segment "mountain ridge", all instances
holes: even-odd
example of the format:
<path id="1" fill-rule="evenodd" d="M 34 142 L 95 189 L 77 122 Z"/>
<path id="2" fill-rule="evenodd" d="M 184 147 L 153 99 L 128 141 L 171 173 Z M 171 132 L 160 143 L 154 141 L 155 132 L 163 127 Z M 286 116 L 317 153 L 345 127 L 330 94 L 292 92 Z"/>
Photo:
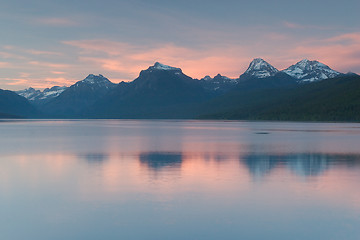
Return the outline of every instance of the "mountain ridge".
<path id="1" fill-rule="evenodd" d="M 348 76 L 356 78 L 358 75 L 340 73 L 317 61 L 302 60 L 286 69 L 280 71 L 261 58 L 256 58 L 249 65 L 248 69 L 237 79 L 232 79 L 217 73 L 215 77 L 206 76 L 200 80 L 192 78 L 184 74 L 181 68 L 174 67 L 157 62 L 140 72 L 138 77 L 132 81 L 115 84 L 101 74 L 97 75 L 91 74 L 67 88 L 57 96 L 42 104 L 37 105 L 43 116 L 53 118 L 188 118 L 195 118 L 205 116 L 211 116 L 215 118 L 232 118 L 244 119 L 261 118 L 257 112 L 263 112 L 264 107 L 275 110 L 275 106 L 271 106 L 266 102 L 271 102 L 279 96 L 284 98 L 277 103 L 277 109 L 292 101 L 294 89 L 302 89 L 302 85 L 309 85 L 311 89 L 315 83 L 328 81 L 332 82 L 333 76 L 342 77 L 344 82 Z M 329 84 L 323 84 L 327 91 L 336 93 L 336 86 Z M 319 100 L 311 93 L 304 90 L 304 94 L 310 96 L 314 104 Z M 33 89 L 28 90 L 36 95 L 40 91 Z M 273 116 L 269 113 L 261 115 L 265 118 Z M 306 105 L 308 100 L 302 99 Z M 238 114 L 240 108 L 243 114 Z M 295 104 L 294 109 L 300 107 Z M 234 113 L 229 115 L 229 111 Z M 344 87 L 341 91 L 345 91 Z"/>

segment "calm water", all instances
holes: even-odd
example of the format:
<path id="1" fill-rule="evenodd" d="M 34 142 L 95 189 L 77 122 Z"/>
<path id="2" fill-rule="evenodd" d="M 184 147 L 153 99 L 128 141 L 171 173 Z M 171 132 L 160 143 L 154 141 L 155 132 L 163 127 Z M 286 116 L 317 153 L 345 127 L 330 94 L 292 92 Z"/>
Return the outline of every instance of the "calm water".
<path id="1" fill-rule="evenodd" d="M 311 239 L 360 240 L 360 124 L 251 122 L 152 121 L 108 121 L 93 120 L 85 121 L 0 121 L 0 240 L 116 239 L 245 239 L 307 240 Z"/>

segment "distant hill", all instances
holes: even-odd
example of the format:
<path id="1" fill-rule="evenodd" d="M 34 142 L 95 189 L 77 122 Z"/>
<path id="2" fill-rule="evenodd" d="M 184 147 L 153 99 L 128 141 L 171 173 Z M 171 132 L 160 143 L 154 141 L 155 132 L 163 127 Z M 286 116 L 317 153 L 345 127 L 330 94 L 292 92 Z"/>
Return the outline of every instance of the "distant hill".
<path id="1" fill-rule="evenodd" d="M 36 117 L 38 116 L 38 112 L 35 107 L 31 105 L 29 101 L 25 98 L 16 94 L 15 92 L 7 90 L 4 90 L 0 89 L 0 118 L 23 118 Z"/>
<path id="2" fill-rule="evenodd" d="M 310 84 L 304 84 L 282 88 L 253 89 L 244 93 L 241 89 L 237 89 L 207 104 L 212 106 L 208 108 L 198 117 L 202 119 L 238 119 L 261 120 L 293 120 L 316 121 L 360 121 L 360 76 L 352 74 L 350 75 L 344 75 L 324 81 L 315 82 Z"/>

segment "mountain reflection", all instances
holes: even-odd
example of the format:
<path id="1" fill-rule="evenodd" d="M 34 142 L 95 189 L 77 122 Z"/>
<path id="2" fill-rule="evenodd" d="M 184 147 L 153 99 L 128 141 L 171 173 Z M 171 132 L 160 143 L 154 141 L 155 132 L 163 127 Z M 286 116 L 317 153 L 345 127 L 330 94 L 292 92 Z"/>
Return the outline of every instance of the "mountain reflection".
<path id="1" fill-rule="evenodd" d="M 275 169 L 283 166 L 291 170 L 295 174 L 300 176 L 309 177 L 319 176 L 325 173 L 331 166 L 338 165 L 344 165 L 349 167 L 360 166 L 360 155 L 331 154 L 311 153 L 301 153 L 297 154 L 284 154 L 286 155 L 274 154 L 269 155 L 263 154 L 249 154 L 244 156 L 240 156 L 241 160 L 248 169 L 251 175 L 256 178 L 260 178 L 265 176 L 271 173 Z"/>
<path id="2" fill-rule="evenodd" d="M 107 160 L 109 157 L 109 155 L 101 153 L 87 153 L 89 154 L 80 155 L 79 158 L 85 159 L 88 163 L 93 164 L 100 164 Z"/>
<path id="3" fill-rule="evenodd" d="M 164 168 L 180 168 L 183 160 L 183 157 L 181 153 L 174 153 L 154 152 L 145 152 L 147 153 L 142 153 L 139 155 L 139 159 L 142 164 L 146 164 L 148 168 L 156 171 L 160 170 Z"/>

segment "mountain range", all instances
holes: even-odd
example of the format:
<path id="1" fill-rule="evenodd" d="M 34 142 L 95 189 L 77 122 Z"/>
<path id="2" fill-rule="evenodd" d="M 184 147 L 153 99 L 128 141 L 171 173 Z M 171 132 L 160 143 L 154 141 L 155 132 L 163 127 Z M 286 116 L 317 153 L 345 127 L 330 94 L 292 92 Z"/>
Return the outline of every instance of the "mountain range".
<path id="1" fill-rule="evenodd" d="M 234 80 L 220 74 L 213 77 L 207 76 L 199 80 L 184 74 L 180 68 L 172 67 L 158 62 L 141 72 L 134 81 L 115 84 L 104 76 L 91 74 L 69 87 L 55 86 L 42 91 L 31 88 L 15 92 L 1 90 L 0 95 L 0 117 L 63 118 L 166 118 L 179 119 L 183 118 L 230 119 L 308 120 L 326 120 L 355 121 L 360 120 L 359 112 L 360 108 L 360 93 L 359 76 L 355 74 L 344 74 L 334 70 L 322 63 L 305 59 L 281 71 L 277 69 L 261 58 L 256 58 L 249 65 L 246 71 Z"/>

